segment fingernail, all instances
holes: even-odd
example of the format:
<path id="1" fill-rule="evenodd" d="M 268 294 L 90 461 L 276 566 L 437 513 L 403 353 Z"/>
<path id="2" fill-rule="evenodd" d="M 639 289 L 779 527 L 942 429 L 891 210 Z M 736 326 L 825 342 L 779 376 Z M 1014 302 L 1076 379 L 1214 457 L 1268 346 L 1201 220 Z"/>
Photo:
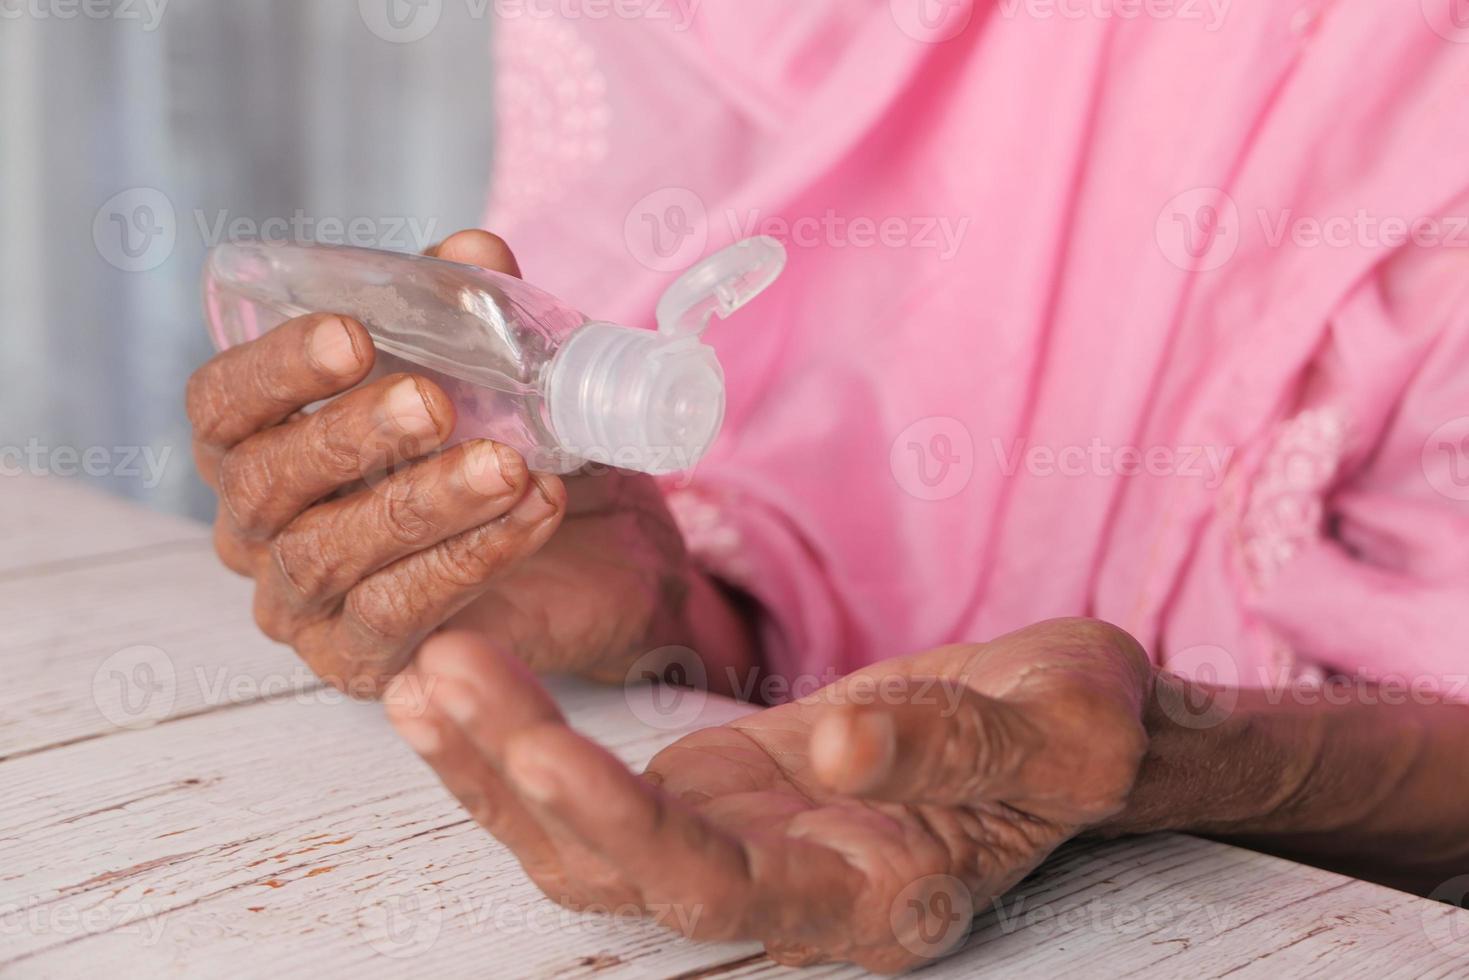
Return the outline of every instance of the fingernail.
<path id="1" fill-rule="evenodd" d="M 813 729 L 809 746 L 809 752 L 812 763 L 818 771 L 830 778 L 843 776 L 849 764 L 849 747 L 852 741 L 856 718 L 846 711 L 838 715 L 820 718 Z"/>
<path id="2" fill-rule="evenodd" d="M 401 738 L 418 753 L 427 755 L 437 752 L 441 744 L 441 740 L 437 729 L 428 722 L 409 720 L 395 723 L 395 728 Z"/>
<path id="3" fill-rule="evenodd" d="M 896 759 L 896 731 L 891 717 L 885 712 L 860 712 L 844 711 L 835 717 L 829 716 L 819 721 L 813 732 L 809 748 L 812 763 L 837 790 L 855 793 L 865 792 L 882 783 L 890 773 Z"/>
<path id="4" fill-rule="evenodd" d="M 544 477 L 534 476 L 530 489 L 512 511 L 512 516 L 517 520 L 528 525 L 536 524 L 552 516 L 557 510 L 557 504 L 543 484 Z"/>
<path id="5" fill-rule="evenodd" d="M 487 498 L 501 497 L 510 491 L 510 483 L 506 477 L 502 455 L 497 444 L 485 441 L 472 444 L 466 447 L 462 465 L 463 480 L 472 492 Z"/>
<path id="6" fill-rule="evenodd" d="M 423 438 L 433 435 L 438 429 L 415 379 L 407 378 L 392 387 L 387 395 L 386 407 L 389 417 L 404 435 Z"/>
<path id="7" fill-rule="evenodd" d="M 560 791 L 559 773 L 534 751 L 510 751 L 506 766 L 511 780 L 522 795 L 536 802 L 545 803 L 557 798 Z"/>
<path id="8" fill-rule="evenodd" d="M 350 374 L 359 366 L 360 360 L 351 331 L 342 320 L 334 317 L 319 323 L 312 332 L 309 345 L 310 356 L 319 367 L 333 375 L 341 376 Z"/>
<path id="9" fill-rule="evenodd" d="M 885 711 L 867 711 L 857 717 L 853 735 L 862 741 L 869 755 L 872 777 L 877 780 L 885 778 L 891 771 L 896 761 L 897 749 L 896 729 L 892 715 Z"/>

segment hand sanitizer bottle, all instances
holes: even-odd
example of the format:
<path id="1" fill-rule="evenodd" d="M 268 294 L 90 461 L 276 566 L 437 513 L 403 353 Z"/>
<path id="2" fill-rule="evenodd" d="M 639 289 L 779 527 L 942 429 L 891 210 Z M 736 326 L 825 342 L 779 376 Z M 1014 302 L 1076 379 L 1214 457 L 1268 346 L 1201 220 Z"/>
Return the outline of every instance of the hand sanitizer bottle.
<path id="1" fill-rule="evenodd" d="M 246 242 L 219 245 L 210 251 L 204 272 L 204 304 L 213 341 L 219 350 L 254 339 L 291 318 L 313 312 L 340 313 L 363 323 L 378 349 L 374 377 L 404 370 L 431 378 L 454 400 L 459 415 L 453 443 L 486 437 L 522 451 L 533 470 L 565 474 L 591 461 L 656 475 L 691 468 L 711 445 L 723 421 L 725 398 L 723 373 L 712 348 L 699 339 L 713 316 L 727 317 L 769 287 L 785 268 L 786 252 L 777 240 L 763 236 L 740 242 L 700 262 L 672 284 L 657 306 L 657 332 L 590 320 L 554 297 L 514 277 L 476 267 L 414 255 L 326 244 Z"/>

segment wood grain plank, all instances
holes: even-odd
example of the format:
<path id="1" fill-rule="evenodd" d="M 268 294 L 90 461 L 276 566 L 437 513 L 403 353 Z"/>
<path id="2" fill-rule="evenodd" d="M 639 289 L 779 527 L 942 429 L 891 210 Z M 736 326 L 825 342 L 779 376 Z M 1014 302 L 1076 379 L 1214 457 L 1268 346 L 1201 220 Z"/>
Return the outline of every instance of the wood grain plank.
<path id="1" fill-rule="evenodd" d="M 123 974 L 145 976 L 176 969 L 213 976 L 316 969 L 438 975 L 474 964 L 517 964 L 514 975 L 575 975 L 617 962 L 657 964 L 668 973 L 720 964 L 732 955 L 722 948 L 685 943 L 651 926 L 563 912 L 540 898 L 503 849 L 469 822 L 428 771 L 391 733 L 376 706 L 283 701 L 205 715 L 0 763 L 0 911 L 4 942 L 0 970 L 20 975 L 64 975 L 97 963 L 126 964 Z M 679 732 L 644 727 L 620 691 L 571 684 L 557 689 L 578 726 L 639 765 Z M 712 700 L 699 725 L 725 720 L 746 709 Z M 383 928 L 389 914 L 405 919 L 406 939 Z"/>
<path id="2" fill-rule="evenodd" d="M 147 510 L 129 502 L 111 497 L 78 481 L 54 477 L 2 476 L 0 486 L 0 576 L 37 566 L 50 566 L 106 554 L 151 548 L 169 542 L 207 538 L 208 528 L 196 522 Z"/>
<path id="3" fill-rule="evenodd" d="M 921 975 L 936 978 L 1035 976 L 1245 978 L 1369 975 L 1390 980 L 1469 976 L 1469 913 L 1413 896 L 1245 850 L 1181 835 L 1158 835 L 1099 844 L 1069 845 L 1010 895 L 982 905 L 962 950 Z M 786 977 L 847 978 L 863 975 L 847 967 L 833 966 L 790 973 L 762 959 L 719 974 L 721 980 Z"/>
<path id="4" fill-rule="evenodd" d="M 0 970 L 19 976 L 68 976 L 103 964 L 122 977 L 170 973 L 227 977 L 317 971 L 361 976 L 785 976 L 750 947 L 693 945 L 646 924 L 564 912 L 536 894 L 501 847 L 469 823 L 424 767 L 393 737 L 376 706 L 286 701 L 203 715 L 0 764 L 0 953 Z M 984 908 L 964 952 L 924 975 L 933 977 L 1043 975 L 1086 969 L 1087 975 L 1290 976 L 1355 964 L 1384 977 L 1463 975 L 1469 960 L 1469 913 L 1269 857 L 1195 839 L 1170 836 L 1070 848 L 1002 904 Z M 629 704 L 620 691 L 562 683 L 555 688 L 575 723 L 637 766 L 679 732 L 644 726 L 646 704 Z M 712 699 L 698 726 L 745 710 Z M 813 977 L 859 977 L 851 968 L 802 971 Z"/>
<path id="5" fill-rule="evenodd" d="M 289 649 L 264 638 L 252 621 L 252 585 L 219 566 L 208 538 L 197 538 L 73 563 L 38 566 L 0 579 L 0 665 L 9 681 L 0 688 L 0 759 L 267 697 L 288 697 L 320 685 Z"/>

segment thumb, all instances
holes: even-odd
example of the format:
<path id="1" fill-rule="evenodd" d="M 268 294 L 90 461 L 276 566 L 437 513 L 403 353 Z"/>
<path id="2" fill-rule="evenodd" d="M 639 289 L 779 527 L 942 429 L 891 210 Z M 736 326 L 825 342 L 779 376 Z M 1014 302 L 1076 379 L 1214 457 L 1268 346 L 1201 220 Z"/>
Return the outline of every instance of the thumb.
<path id="1" fill-rule="evenodd" d="M 520 278 L 521 273 L 517 260 L 507 243 L 500 237 L 484 230 L 472 229 L 458 232 L 426 250 L 427 255 L 448 261 L 477 266 Z"/>
<path id="2" fill-rule="evenodd" d="M 855 690 L 842 692 L 843 702 L 822 708 L 810 735 L 810 760 L 817 777 L 833 791 L 884 800 L 952 805 L 1025 796 L 1028 763 L 1042 752 L 1043 735 L 1021 706 L 982 695 L 953 678 L 889 677 L 868 697 L 857 698 Z"/>

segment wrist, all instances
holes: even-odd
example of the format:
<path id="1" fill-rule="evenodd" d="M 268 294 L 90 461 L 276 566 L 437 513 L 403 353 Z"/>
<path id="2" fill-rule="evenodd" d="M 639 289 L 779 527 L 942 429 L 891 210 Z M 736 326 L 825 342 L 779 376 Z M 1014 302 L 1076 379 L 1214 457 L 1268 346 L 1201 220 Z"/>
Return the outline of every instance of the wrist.
<path id="1" fill-rule="evenodd" d="M 1162 830 L 1224 835 L 1263 832 L 1287 822 L 1291 813 L 1299 810 L 1317 768 L 1328 716 L 1267 703 L 1257 691 L 1210 687 L 1159 671 L 1143 716 L 1149 744 L 1124 810 L 1095 830 L 1108 836 Z"/>
<path id="2" fill-rule="evenodd" d="M 757 611 L 752 601 L 696 567 L 691 566 L 686 581 L 686 593 L 678 624 L 678 638 L 675 642 L 694 651 L 703 669 L 703 683 L 713 692 L 732 696 L 739 688 L 739 681 L 759 666 Z"/>
<path id="3" fill-rule="evenodd" d="M 662 652 L 667 665 L 680 664 L 679 682 L 708 688 L 717 693 L 733 695 L 736 689 L 731 680 L 745 676 L 759 664 L 756 620 L 753 604 L 685 559 L 678 568 L 661 576 L 656 607 L 639 639 L 624 656 L 596 664 L 583 674 L 589 679 L 603 683 L 624 684 L 629 671 L 642 663 L 649 653 Z"/>

